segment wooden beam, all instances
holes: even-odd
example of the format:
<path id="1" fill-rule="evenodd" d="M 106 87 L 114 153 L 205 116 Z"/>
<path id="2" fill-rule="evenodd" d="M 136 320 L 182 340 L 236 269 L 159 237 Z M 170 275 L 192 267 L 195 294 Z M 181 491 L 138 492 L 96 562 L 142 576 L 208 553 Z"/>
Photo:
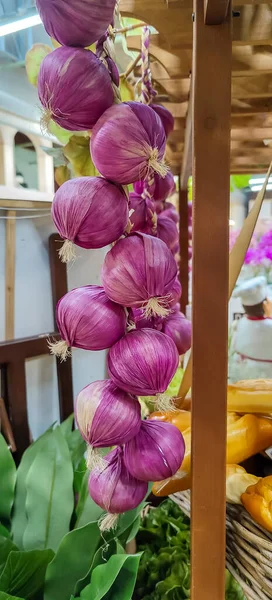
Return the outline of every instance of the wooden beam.
<path id="1" fill-rule="evenodd" d="M 161 104 L 171 112 L 174 118 L 185 118 L 187 114 L 188 106 L 188 102 L 179 103 L 175 102 L 162 102 Z"/>
<path id="2" fill-rule="evenodd" d="M 15 305 L 15 274 L 16 252 L 16 213 L 13 209 L 6 212 L 8 219 L 6 222 L 6 232 L 5 255 L 5 339 L 10 340 L 14 338 L 15 314 L 14 315 Z"/>
<path id="3" fill-rule="evenodd" d="M 250 173 L 251 166 L 252 167 L 263 167 L 267 169 L 270 164 L 272 157 L 272 150 L 269 155 L 266 157 L 258 155 L 258 153 L 247 156 L 232 156 L 231 159 L 231 164 L 232 168 L 235 166 L 248 168 Z"/>
<path id="4" fill-rule="evenodd" d="M 237 77 L 233 78 L 232 83 L 232 98 L 238 99 L 257 98 L 272 98 L 272 81 L 271 76 L 267 75 L 256 75 L 258 76 L 246 77 Z"/>
<path id="5" fill-rule="evenodd" d="M 179 191 L 179 209 L 180 221 L 179 234 L 180 254 L 179 275 L 180 281 L 182 288 L 182 293 L 180 301 L 180 306 L 181 310 L 185 315 L 186 311 L 186 307 L 188 303 L 189 291 L 189 260 L 188 247 L 189 243 L 188 228 L 188 186 L 182 189 L 180 180 Z"/>
<path id="6" fill-rule="evenodd" d="M 225 596 L 225 508 L 226 417 L 228 306 L 229 183 L 230 151 L 231 67 L 231 20 L 230 13 L 225 24 L 214 26 L 204 25 L 204 11 L 203 0 L 194 0 L 195 21 L 194 26 L 193 87 L 193 177 L 194 181 L 193 214 L 193 341 L 192 348 L 193 370 L 192 393 L 192 548 L 191 552 L 192 574 L 191 600 L 223 600 Z M 212 230 L 210 220 L 212 214 Z"/>
<path id="7" fill-rule="evenodd" d="M 206 25 L 218 25 L 222 24 L 225 20 L 228 12 L 229 0 L 204 0 L 204 18 Z"/>
<path id="8" fill-rule="evenodd" d="M 188 180 L 192 173 L 192 94 L 188 104 L 188 109 L 186 121 L 185 135 L 185 139 L 183 157 L 181 171 L 180 181 L 180 185 L 181 189 L 185 189 L 187 192 L 188 184 Z"/>

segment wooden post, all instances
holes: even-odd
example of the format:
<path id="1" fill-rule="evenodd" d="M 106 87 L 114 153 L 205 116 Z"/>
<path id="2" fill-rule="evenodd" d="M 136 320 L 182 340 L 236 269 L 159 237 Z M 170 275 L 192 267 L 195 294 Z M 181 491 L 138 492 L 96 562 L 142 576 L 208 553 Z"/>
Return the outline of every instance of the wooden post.
<path id="1" fill-rule="evenodd" d="M 227 349 L 228 317 L 228 273 L 230 138 L 231 87 L 231 12 L 229 7 L 227 19 L 220 25 L 208 26 L 204 24 L 204 0 L 194 0 L 193 87 L 193 178 L 194 182 L 193 217 L 193 344 L 192 348 L 193 368 L 192 395 L 192 589 L 191 600 L 223 600 L 225 596 L 225 493 L 226 425 Z"/>
<path id="2" fill-rule="evenodd" d="M 52 234 L 49 238 L 49 254 L 51 275 L 52 293 L 53 309 L 54 313 L 55 329 L 57 329 L 56 316 L 56 306 L 61 297 L 65 295 L 68 291 L 67 274 L 67 268 L 66 264 L 62 263 L 58 255 L 58 252 L 63 242 L 58 234 Z M 57 357 L 57 370 L 59 397 L 60 419 L 62 421 L 66 419 L 74 410 L 73 399 L 72 365 L 72 361 L 69 357 L 65 362 L 61 362 Z"/>
<path id="3" fill-rule="evenodd" d="M 16 210 L 8 210 L 7 213 L 8 220 L 6 222 L 6 232 L 5 255 L 5 336 L 6 340 L 10 340 L 14 338 L 14 317 L 15 295 L 15 273 L 16 251 Z"/>
<path id="4" fill-rule="evenodd" d="M 180 281 L 182 288 L 182 293 L 180 301 L 181 312 L 185 313 L 188 302 L 189 277 L 188 266 L 189 257 L 188 252 L 188 246 L 189 242 L 188 237 L 188 193 L 187 189 L 179 189 L 179 204 L 180 226 L 179 234 L 180 250 Z"/>

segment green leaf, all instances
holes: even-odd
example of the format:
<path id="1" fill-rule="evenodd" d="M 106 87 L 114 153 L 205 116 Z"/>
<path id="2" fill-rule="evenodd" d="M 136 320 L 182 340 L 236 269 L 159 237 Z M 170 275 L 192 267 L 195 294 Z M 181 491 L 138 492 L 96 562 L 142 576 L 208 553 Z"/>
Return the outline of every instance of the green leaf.
<path id="1" fill-rule="evenodd" d="M 82 591 L 80 596 L 81 600 L 100 600 L 106 596 L 111 600 L 130 600 L 133 592 L 136 580 L 141 553 L 132 556 L 124 554 L 115 555 L 110 558 L 106 564 L 97 566 L 92 573 L 91 579 L 91 583 Z"/>
<path id="2" fill-rule="evenodd" d="M 74 420 L 74 414 L 72 413 L 67 419 L 60 424 L 60 429 L 65 438 L 67 439 L 67 436 L 72 432 Z"/>
<path id="3" fill-rule="evenodd" d="M 21 600 L 23 599 L 13 596 L 11 596 L 11 595 L 4 592 L 1 592 L 0 590 L 0 600 Z"/>
<path id="4" fill-rule="evenodd" d="M 0 536 L 7 538 L 10 538 L 10 534 L 9 530 L 0 523 Z"/>
<path id="5" fill-rule="evenodd" d="M 0 454 L 1 476 L 0 510 L 0 520 L 9 521 L 12 507 L 14 499 L 14 493 L 16 478 L 16 467 L 13 458 L 5 440 L 3 436 L 0 433 Z"/>
<path id="6" fill-rule="evenodd" d="M 82 483 L 81 489 L 80 491 L 78 504 L 76 510 L 77 520 L 75 525 L 75 529 L 82 527 L 88 523 L 98 520 L 104 511 L 94 502 L 90 496 L 88 489 L 89 472 L 86 470 Z"/>
<path id="7" fill-rule="evenodd" d="M 17 471 L 17 479 L 15 491 L 15 497 L 12 520 L 12 533 L 15 544 L 21 549 L 23 549 L 23 537 L 27 524 L 27 517 L 25 508 L 27 491 L 26 488 L 26 480 L 30 469 L 37 455 L 46 445 L 48 440 L 52 439 L 53 435 L 53 425 L 49 430 L 44 433 L 37 441 L 30 445 L 24 453 Z"/>
<path id="8" fill-rule="evenodd" d="M 69 143 L 65 146 L 63 150 L 64 154 L 71 164 L 75 177 L 88 176 L 94 176 L 99 175 L 93 164 L 90 153 L 90 141 L 89 137 L 85 137 L 73 135 L 70 139 Z"/>
<path id="9" fill-rule="evenodd" d="M 141 516 L 139 515 L 135 520 L 133 523 L 126 541 L 127 544 L 133 540 L 134 540 L 139 530 L 141 523 Z"/>
<path id="10" fill-rule="evenodd" d="M 63 128 L 56 123 L 52 120 L 50 120 L 49 125 L 49 129 L 50 133 L 56 137 L 62 144 L 66 144 L 68 143 L 70 138 L 73 134 L 74 133 Z"/>
<path id="11" fill-rule="evenodd" d="M 27 53 L 25 59 L 25 63 L 27 75 L 29 82 L 36 87 L 38 83 L 38 77 L 40 69 L 41 64 L 43 60 L 48 54 L 52 52 L 52 48 L 47 45 L 40 43 L 38 43 L 33 45 L 33 46 Z"/>
<path id="12" fill-rule="evenodd" d="M 23 539 L 24 549 L 41 549 L 50 548 L 55 551 L 58 547 L 62 539 L 69 529 L 74 504 L 73 485 L 73 471 L 71 459 L 67 443 L 61 432 L 60 427 L 57 427 L 45 445 L 38 453 L 28 473 L 26 483 L 27 490 L 26 509 L 28 520 Z"/>
<path id="13" fill-rule="evenodd" d="M 117 540 L 113 539 L 108 543 L 103 544 L 105 545 L 99 547 L 94 556 L 93 560 L 89 569 L 87 573 L 84 578 L 80 579 L 77 583 L 74 590 L 74 597 L 79 596 L 82 590 L 90 583 L 91 573 L 98 565 L 103 564 L 114 554 L 120 553 L 124 553 L 123 547 L 119 544 Z"/>
<path id="14" fill-rule="evenodd" d="M 72 531 L 65 536 L 60 545 L 55 557 L 52 562 L 48 567 L 46 575 L 44 600 L 69 600 L 78 581 L 86 576 L 92 563 L 96 550 L 100 544 L 101 538 L 99 529 L 97 523 L 90 523 L 84 527 Z"/>
<path id="15" fill-rule="evenodd" d="M 86 443 L 81 436 L 79 430 L 75 430 L 68 433 L 66 439 L 70 453 L 74 469 L 77 469 L 80 463 L 84 457 L 86 450 Z M 84 471 L 85 473 L 85 468 Z"/>
<path id="16" fill-rule="evenodd" d="M 51 550 L 35 551 L 25 552 L 10 552 L 4 569 L 0 577 L 0 590 L 12 595 L 16 595 L 27 600 L 36 595 L 38 591 L 42 589 L 44 584 L 45 574 L 47 566 L 55 554 Z"/>
<path id="17" fill-rule="evenodd" d="M 0 565 L 1 565 L 7 561 L 8 556 L 11 551 L 17 551 L 18 549 L 14 543 L 11 540 L 4 537 L 0 536 Z"/>

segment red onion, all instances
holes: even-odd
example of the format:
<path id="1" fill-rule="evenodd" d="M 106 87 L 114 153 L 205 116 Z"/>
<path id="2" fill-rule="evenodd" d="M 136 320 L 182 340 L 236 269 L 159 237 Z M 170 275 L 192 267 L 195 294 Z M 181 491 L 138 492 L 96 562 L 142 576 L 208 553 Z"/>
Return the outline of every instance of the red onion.
<path id="1" fill-rule="evenodd" d="M 104 448 L 126 443 L 139 432 L 141 424 L 141 412 L 140 405 L 137 398 L 116 387 L 109 379 L 102 381 L 97 381 L 85 387 L 78 395 L 76 401 L 76 421 L 81 434 L 89 446 L 88 450 L 89 468 L 93 467 L 96 462 L 96 457 L 101 458 L 91 449 L 98 448 Z"/>
<path id="2" fill-rule="evenodd" d="M 155 173 L 154 178 L 154 185 L 152 193 L 152 197 L 154 201 L 162 202 L 175 191 L 175 187 L 176 189 L 174 178 L 171 172 L 169 171 L 164 178 L 160 177 L 159 175 Z M 136 193 L 140 195 L 144 192 L 145 186 L 145 181 L 141 180 L 134 183 L 134 189 Z"/>
<path id="3" fill-rule="evenodd" d="M 182 288 L 179 280 L 177 276 L 175 282 L 172 294 L 175 300 L 174 301 L 172 305 L 173 306 L 178 302 L 182 294 Z"/>
<path id="4" fill-rule="evenodd" d="M 166 216 L 171 219 L 176 223 L 178 223 L 180 218 L 178 212 L 174 206 L 171 202 L 165 202 L 164 206 L 163 215 Z"/>
<path id="5" fill-rule="evenodd" d="M 142 422 L 139 433 L 126 444 L 124 448 L 124 463 L 129 472 L 136 478 L 143 481 L 160 481 L 168 478 L 174 475 L 180 467 L 184 458 L 185 446 L 183 437 L 179 430 L 171 423 L 147 420 Z"/>
<path id="6" fill-rule="evenodd" d="M 173 131 L 174 127 L 174 118 L 170 111 L 163 106 L 161 105 L 152 104 L 152 108 L 159 116 L 162 122 L 165 132 L 167 138 L 172 131 Z"/>
<path id="7" fill-rule="evenodd" d="M 175 247 L 179 236 L 177 227 L 174 221 L 170 218 L 164 215 L 164 213 L 160 213 L 157 218 L 157 234 L 159 238 L 163 240 L 172 252 Z"/>
<path id="8" fill-rule="evenodd" d="M 98 171 L 106 178 L 121 184 L 129 184 L 146 177 L 154 172 L 159 173 L 162 177 L 166 176 L 168 170 L 164 162 L 164 157 L 166 142 L 165 134 L 160 119 L 149 106 L 135 102 L 125 102 L 113 106 L 106 111 L 95 125 L 91 139 L 91 152 L 93 161 Z"/>
<path id="9" fill-rule="evenodd" d="M 118 514 L 131 510 L 137 507 L 147 494 L 148 488 L 148 484 L 134 478 L 127 470 L 124 464 L 123 451 L 122 447 L 117 447 L 104 458 L 107 464 L 106 468 L 102 469 L 96 468 L 91 472 L 89 480 L 89 492 L 92 498 L 98 505 L 109 513 L 100 525 L 101 531 L 109 529 L 115 525 Z"/>
<path id="10" fill-rule="evenodd" d="M 59 234 L 66 240 L 59 253 L 65 263 L 75 256 L 73 244 L 81 247 L 90 249 L 103 247 L 117 240 L 124 232 L 128 223 L 128 200 L 123 188 L 99 177 L 82 177 L 69 180 L 60 187 L 55 196 L 52 207 L 52 217 Z"/>
<path id="11" fill-rule="evenodd" d="M 110 350 L 108 357 L 108 368 L 110 377 L 115 384 L 122 389 L 136 395 L 145 396 L 160 394 L 165 392 L 177 369 L 179 361 L 178 353 L 174 342 L 167 336 L 162 333 L 152 329 L 132 330 L 114 345 Z"/>
<path id="12" fill-rule="evenodd" d="M 157 218 L 156 216 L 154 204 L 150 198 L 131 192 L 129 196 L 129 201 L 130 207 L 133 211 L 130 217 L 130 221 L 133 226 L 132 231 L 136 231 L 146 233 L 151 235 L 156 233 Z"/>
<path id="13" fill-rule="evenodd" d="M 84 130 L 91 130 L 104 111 L 113 104 L 114 98 L 110 74 L 105 66 L 91 51 L 80 48 L 73 48 L 64 46 L 56 49 L 45 57 L 41 65 L 38 80 L 38 92 L 41 103 L 45 110 L 42 121 L 46 127 L 51 118 L 59 125 L 65 129 L 75 131 Z"/>
<path id="14" fill-rule="evenodd" d="M 179 354 L 182 355 L 186 353 L 191 347 L 191 342 L 192 328 L 191 323 L 180 310 L 176 310 L 169 315 L 164 321 L 162 328 L 162 331 L 167 335 L 172 338 L 176 345 Z"/>
<path id="15" fill-rule="evenodd" d="M 86 286 L 74 289 L 63 296 L 57 304 L 56 315 L 58 328 L 62 339 L 58 342 L 50 344 L 51 352 L 59 356 L 64 360 L 69 356 L 69 347 L 75 347 L 87 350 L 100 350 L 107 349 L 114 344 L 124 335 L 126 324 L 126 316 L 124 308 L 114 303 L 107 297 L 103 288 L 99 286 Z"/>
<path id="16" fill-rule="evenodd" d="M 172 338 L 172 339 L 176 345 L 178 352 L 181 355 L 185 354 L 191 347 L 191 323 L 180 310 L 180 306 L 178 303 L 173 311 L 165 318 L 157 317 L 146 318 L 142 310 L 140 309 L 132 309 L 130 316 L 130 320 L 135 323 L 137 329 L 151 328 L 161 332 Z"/>
<path id="17" fill-rule="evenodd" d="M 68 46 L 79 46 L 83 47 L 92 45 L 105 31 L 112 20 L 116 0 L 103 0 L 103 2 L 96 0 L 36 0 L 37 9 L 39 13 L 46 31 L 48 35 L 58 41 L 61 45 Z"/>
<path id="18" fill-rule="evenodd" d="M 151 236 L 140 233 L 130 234 L 127 238 L 118 241 L 111 250 L 107 253 L 102 270 L 102 281 L 106 293 L 111 300 L 127 307 L 145 306 L 146 316 L 154 314 L 164 316 L 169 313 L 169 306 L 176 301 L 176 284 L 177 266 L 171 252 L 163 241 Z"/>

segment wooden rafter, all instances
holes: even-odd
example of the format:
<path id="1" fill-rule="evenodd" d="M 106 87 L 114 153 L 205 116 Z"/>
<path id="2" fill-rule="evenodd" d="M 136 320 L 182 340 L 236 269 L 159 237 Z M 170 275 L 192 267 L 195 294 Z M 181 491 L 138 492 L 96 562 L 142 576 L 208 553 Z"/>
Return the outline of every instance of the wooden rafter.
<path id="1" fill-rule="evenodd" d="M 218 25 L 224 22 L 226 18 L 227 12 L 228 12 L 229 0 L 204 0 L 204 20 L 207 25 Z"/>

